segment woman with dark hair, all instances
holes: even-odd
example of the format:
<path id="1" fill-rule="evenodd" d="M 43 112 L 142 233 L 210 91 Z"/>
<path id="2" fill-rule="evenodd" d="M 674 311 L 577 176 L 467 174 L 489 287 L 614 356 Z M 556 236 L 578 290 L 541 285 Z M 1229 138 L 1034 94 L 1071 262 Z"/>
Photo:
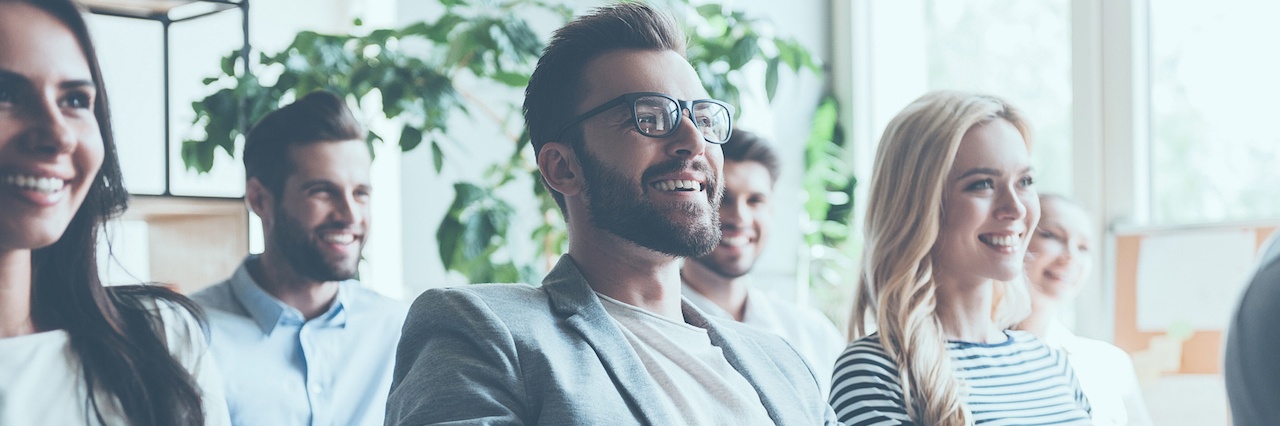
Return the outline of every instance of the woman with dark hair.
<path id="1" fill-rule="evenodd" d="M 83 18 L 70 0 L 0 0 L 0 425 L 221 425 L 229 423 L 213 361 L 205 355 L 207 343 L 199 310 L 188 299 L 159 287 L 145 286 L 103 287 L 97 269 L 97 232 L 104 220 L 123 210 L 127 199 L 112 138 L 102 78 Z"/>

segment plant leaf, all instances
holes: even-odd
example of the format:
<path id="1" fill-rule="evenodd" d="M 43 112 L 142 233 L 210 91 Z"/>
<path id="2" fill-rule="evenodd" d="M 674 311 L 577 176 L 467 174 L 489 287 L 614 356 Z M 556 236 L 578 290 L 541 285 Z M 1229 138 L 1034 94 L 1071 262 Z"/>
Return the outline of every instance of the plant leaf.
<path id="1" fill-rule="evenodd" d="M 435 170 L 437 174 L 441 173 L 443 167 L 444 161 L 444 155 L 438 143 L 434 139 L 431 143 L 432 154 L 433 158 L 433 163 Z"/>
<path id="2" fill-rule="evenodd" d="M 402 130 L 399 142 L 399 145 L 402 151 L 409 151 L 417 147 L 422 142 L 423 138 L 422 131 L 409 125 L 405 125 Z"/>

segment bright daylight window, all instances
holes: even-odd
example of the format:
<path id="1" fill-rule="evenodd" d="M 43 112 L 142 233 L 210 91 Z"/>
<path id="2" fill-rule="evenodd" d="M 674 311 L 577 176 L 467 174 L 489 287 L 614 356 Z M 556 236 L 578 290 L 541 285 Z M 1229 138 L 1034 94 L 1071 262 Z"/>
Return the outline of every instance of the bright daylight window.
<path id="1" fill-rule="evenodd" d="M 1027 1 L 1015 0 L 926 0 L 924 4 L 929 90 L 952 89 L 989 93 L 1003 98 L 1024 111 L 1033 129 L 1033 157 L 1040 191 L 1070 195 L 1072 188 L 1072 120 L 1071 34 L 1070 5 L 1068 0 Z"/>
<path id="2" fill-rule="evenodd" d="M 1152 0 L 1150 7 L 1151 52 L 1152 216 L 1156 223 L 1177 224 L 1274 218 L 1280 216 L 1280 134 L 1273 124 L 1280 115 L 1280 78 L 1275 77 L 1280 61 L 1273 44 L 1280 39 L 1280 28 L 1273 19 L 1280 14 L 1280 3 L 1266 0 L 1226 0 L 1209 3 L 1196 0 Z"/>

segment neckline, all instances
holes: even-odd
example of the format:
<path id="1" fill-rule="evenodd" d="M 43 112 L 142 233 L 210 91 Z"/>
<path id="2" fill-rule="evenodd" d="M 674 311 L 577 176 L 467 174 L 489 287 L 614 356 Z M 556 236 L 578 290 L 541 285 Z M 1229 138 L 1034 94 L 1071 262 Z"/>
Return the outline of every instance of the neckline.
<path id="1" fill-rule="evenodd" d="M 1013 335 L 1007 330 L 1000 331 L 1007 337 L 1004 341 L 997 343 L 987 343 L 973 342 L 954 340 L 947 340 L 947 344 L 953 344 L 959 347 L 973 347 L 994 348 L 1008 346 L 1012 344 L 1015 340 Z"/>

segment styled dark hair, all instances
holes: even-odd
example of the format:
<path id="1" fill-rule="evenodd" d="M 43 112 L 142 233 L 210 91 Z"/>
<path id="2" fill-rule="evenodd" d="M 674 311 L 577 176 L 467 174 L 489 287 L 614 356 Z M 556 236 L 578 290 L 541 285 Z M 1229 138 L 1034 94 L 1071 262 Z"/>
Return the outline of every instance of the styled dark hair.
<path id="1" fill-rule="evenodd" d="M 76 37 L 88 64 L 97 93 L 94 109 L 104 147 L 103 162 L 88 191 L 87 196 L 58 241 L 32 252 L 32 275 L 31 318 L 38 330 L 64 330 L 68 333 L 71 349 L 80 364 L 89 394 L 86 409 L 104 423 L 102 406 L 117 404 L 124 416 L 133 426 L 203 425 L 204 417 L 199 388 L 192 376 L 171 354 L 166 344 L 165 326 L 149 302 L 168 302 L 190 311 L 203 331 L 205 326 L 202 311 L 187 298 L 158 286 L 123 286 L 107 288 L 102 285 L 97 267 L 97 232 L 106 219 L 123 211 L 128 201 L 112 135 L 105 87 L 94 48 L 80 10 L 69 0 L 0 0 L 24 2 L 50 14 L 67 26 Z"/>
<path id="2" fill-rule="evenodd" d="M 289 161 L 288 150 L 290 145 L 353 140 L 363 140 L 366 136 L 364 131 L 342 98 L 330 92 L 318 91 L 309 94 L 288 105 L 266 115 L 247 133 L 243 157 L 247 179 L 256 178 L 277 198 L 282 192 L 286 178 L 293 170 L 293 164 Z"/>
<path id="3" fill-rule="evenodd" d="M 779 159 L 776 153 L 764 139 L 753 133 L 733 128 L 729 141 L 722 145 L 723 156 L 726 161 L 736 161 L 740 162 L 749 161 L 761 164 L 768 170 L 772 182 L 776 183 L 779 176 L 781 167 Z"/>
<path id="4" fill-rule="evenodd" d="M 683 32 L 673 19 L 648 5 L 638 3 L 619 3 L 595 9 L 586 15 L 580 16 L 556 31 L 538 62 L 526 89 L 523 111 L 533 147 L 537 154 L 546 143 L 553 141 L 560 129 L 574 117 L 579 103 L 585 96 L 583 83 L 585 69 L 589 62 L 606 52 L 623 49 L 673 51 L 685 56 L 686 40 Z M 566 133 L 573 140 L 565 141 L 576 149 L 582 146 L 581 130 Z M 564 196 L 547 185 L 561 210 L 565 212 Z"/>

